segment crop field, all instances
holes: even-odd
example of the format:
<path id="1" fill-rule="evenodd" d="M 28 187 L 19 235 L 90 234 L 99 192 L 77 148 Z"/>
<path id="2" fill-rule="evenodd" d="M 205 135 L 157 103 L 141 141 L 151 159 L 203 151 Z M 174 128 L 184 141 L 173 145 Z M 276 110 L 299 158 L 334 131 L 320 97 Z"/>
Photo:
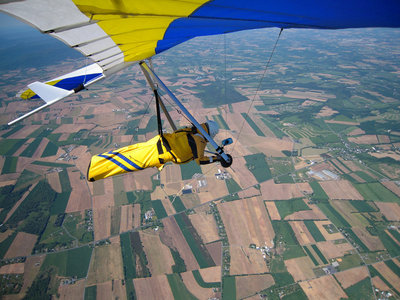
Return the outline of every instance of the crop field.
<path id="1" fill-rule="evenodd" d="M 141 243 L 142 242 L 144 251 L 148 262 L 148 267 L 152 276 L 157 275 L 168 273 L 172 273 L 172 265 L 174 265 L 174 260 L 172 256 L 169 248 L 161 242 L 159 234 L 157 234 L 152 230 L 139 231 Z"/>
<path id="2" fill-rule="evenodd" d="M 275 184 L 273 180 L 269 180 L 260 184 L 261 190 L 264 200 L 287 200 L 295 198 L 299 198 L 304 196 L 303 192 L 312 193 L 312 189 L 308 183 L 299 183 L 293 184 L 287 183 Z"/>
<path id="3" fill-rule="evenodd" d="M 285 219 L 285 217 L 299 211 L 307 210 L 311 210 L 310 209 L 305 203 L 302 198 L 296 198 L 294 199 L 278 201 L 275 201 L 275 204 L 282 219 Z"/>
<path id="4" fill-rule="evenodd" d="M 201 285 L 198 282 L 195 278 L 193 273 L 189 271 L 190 272 L 185 272 L 180 274 L 182 278 L 184 284 L 189 292 L 198 299 L 207 299 L 213 297 L 214 295 L 212 288 L 208 288 Z M 218 283 L 218 287 L 222 284 Z M 195 273 L 198 274 L 200 273 Z"/>
<path id="5" fill-rule="evenodd" d="M 300 245 L 304 245 L 308 244 L 315 243 L 315 241 L 303 221 L 290 221 L 289 223 L 291 226 Z"/>
<path id="6" fill-rule="evenodd" d="M 169 217 L 162 220 L 164 227 L 164 232 L 166 236 L 170 241 L 167 246 L 176 249 L 183 260 L 186 267 L 188 271 L 190 270 L 199 269 L 199 265 L 184 237 L 178 225 L 173 217 Z"/>
<path id="7" fill-rule="evenodd" d="M 381 184 L 381 183 L 376 182 L 374 183 L 355 184 L 355 187 L 363 197 L 365 200 L 369 201 L 390 202 L 399 202 L 400 198 Z"/>
<path id="8" fill-rule="evenodd" d="M 324 236 L 323 236 L 318 228 L 313 221 L 308 220 L 310 221 L 305 220 L 304 223 L 308 230 L 311 234 L 316 242 L 318 242 L 325 241 L 325 240 Z"/>
<path id="9" fill-rule="evenodd" d="M 106 282 L 112 279 L 116 280 L 119 279 L 124 279 L 122 259 L 121 252 L 119 244 L 111 242 L 113 243 L 101 246 L 94 248 L 89 270 L 88 275 L 88 280 L 87 284 L 89 285 Z M 78 264 L 80 259 L 77 259 Z M 119 236 L 118 241 L 119 243 Z"/>
<path id="10" fill-rule="evenodd" d="M 230 275 L 253 274 L 259 274 L 268 272 L 268 268 L 260 251 L 255 249 L 250 248 L 246 246 L 231 245 L 229 250 L 231 258 L 230 264 Z"/>
<path id="11" fill-rule="evenodd" d="M 352 286 L 366 278 L 369 278 L 369 275 L 367 267 L 363 266 L 361 267 L 355 268 L 347 270 L 342 272 L 336 273 L 334 275 L 340 283 L 343 289 L 346 289 Z"/>
<path id="12" fill-rule="evenodd" d="M 171 287 L 167 278 L 167 275 L 159 275 L 155 276 L 146 278 L 139 278 L 133 280 L 135 293 L 138 299 L 156 299 L 162 295 L 162 298 L 168 300 L 174 300 L 174 295 L 172 292 Z"/>
<path id="13" fill-rule="evenodd" d="M 241 245 L 248 247 L 252 242 L 260 246 L 265 244 L 270 247 L 272 245 L 272 241 L 274 237 L 274 232 L 265 207 L 262 200 L 256 197 L 240 200 L 239 201 L 227 202 L 218 204 L 218 208 L 225 226 L 230 244 Z"/>
<path id="14" fill-rule="evenodd" d="M 87 246 L 82 247 L 63 252 L 52 254 L 48 254 L 42 265 L 41 269 L 44 270 L 50 267 L 55 266 L 58 270 L 57 274 L 60 276 L 64 276 L 71 277 L 75 276 L 78 278 L 82 278 L 86 277 L 88 271 L 90 259 L 92 254 L 92 249 Z"/>
<path id="15" fill-rule="evenodd" d="M 347 298 L 346 294 L 331 274 L 330 276 L 325 276 L 314 279 L 308 281 L 304 281 L 299 283 L 302 288 L 304 292 L 310 300 L 327 299 L 336 299 Z"/>
<path id="16" fill-rule="evenodd" d="M 351 185 L 351 183 L 345 180 L 341 180 L 337 181 L 328 181 L 320 182 L 321 187 L 322 187 L 330 199 L 340 199 L 359 200 L 363 200 L 363 198 L 361 194 Z"/>
<path id="17" fill-rule="evenodd" d="M 215 264 L 212 258 L 204 244 L 201 238 L 193 226 L 186 214 L 179 214 L 174 216 L 174 217 L 182 232 L 198 263 L 201 268 L 205 268 L 215 266 Z"/>
<path id="18" fill-rule="evenodd" d="M 271 172 L 269 168 L 268 164 L 265 159 L 266 158 L 264 154 L 260 153 L 256 154 L 245 156 L 246 164 L 247 168 L 252 172 L 259 183 L 268 180 L 272 178 Z"/>

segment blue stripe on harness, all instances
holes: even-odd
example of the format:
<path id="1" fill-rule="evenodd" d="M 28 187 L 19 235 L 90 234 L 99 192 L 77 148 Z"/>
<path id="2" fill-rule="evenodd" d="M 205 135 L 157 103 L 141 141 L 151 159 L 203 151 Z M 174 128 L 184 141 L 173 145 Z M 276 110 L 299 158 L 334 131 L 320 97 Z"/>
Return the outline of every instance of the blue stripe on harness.
<path id="1" fill-rule="evenodd" d="M 113 152 L 111 151 L 107 153 L 112 154 L 117 156 L 129 164 L 133 167 L 139 170 L 143 170 L 145 168 L 140 167 L 136 164 L 123 155 L 117 152 Z"/>
<path id="2" fill-rule="evenodd" d="M 103 155 L 97 155 L 108 160 L 112 162 L 123 169 L 124 170 L 128 172 L 130 172 L 135 171 L 128 168 L 122 164 L 111 157 Z"/>

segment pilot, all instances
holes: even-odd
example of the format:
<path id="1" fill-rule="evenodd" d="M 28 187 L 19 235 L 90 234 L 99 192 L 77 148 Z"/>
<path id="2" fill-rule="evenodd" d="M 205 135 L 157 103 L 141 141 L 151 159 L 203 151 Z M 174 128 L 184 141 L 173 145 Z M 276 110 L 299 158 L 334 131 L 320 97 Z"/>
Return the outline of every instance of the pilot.
<path id="1" fill-rule="evenodd" d="M 106 152 L 92 157 L 87 172 L 87 180 L 93 181 L 124 173 L 142 170 L 147 168 L 156 167 L 161 171 L 166 162 L 172 162 L 178 164 L 183 164 L 195 160 L 197 164 L 201 165 L 208 164 L 220 161 L 224 167 L 229 167 L 231 163 L 228 163 L 218 155 L 214 156 L 204 156 L 207 140 L 195 126 L 183 128 L 170 134 L 167 133 L 158 135 L 146 142 L 136 144 L 124 147 L 117 150 Z M 201 125 L 206 132 L 213 138 L 219 132 L 219 127 L 217 123 L 211 120 L 209 120 Z"/>

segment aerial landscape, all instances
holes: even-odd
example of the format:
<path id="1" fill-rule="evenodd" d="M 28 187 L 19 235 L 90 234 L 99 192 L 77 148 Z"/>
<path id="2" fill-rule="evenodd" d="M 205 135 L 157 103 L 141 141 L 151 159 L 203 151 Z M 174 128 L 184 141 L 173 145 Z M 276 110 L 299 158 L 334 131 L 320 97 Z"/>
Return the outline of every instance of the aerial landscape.
<path id="1" fill-rule="evenodd" d="M 2 24 L 0 31 L 0 87 L 0 296 L 4 299 L 206 299 L 400 299 L 400 29 L 284 30 L 267 69 L 267 63 L 280 29 L 261 29 L 192 39 L 153 57 L 154 69 L 199 122 L 215 120 L 221 128 L 216 142 L 231 137 L 234 143 L 224 148 L 233 158 L 232 167 L 224 169 L 219 163 L 200 166 L 193 162 L 183 165 L 167 164 L 161 172 L 154 168 L 92 182 L 85 180 L 90 156 L 153 138 L 157 133 L 155 100 L 139 67 L 135 64 L 11 127 L 7 123 L 41 104 L 40 100 L 28 101 L 17 99 L 16 94 L 31 82 L 49 80 L 92 63 L 57 40 L 45 37 L 28 26 L 16 24 L 16 33 Z M 178 127 L 190 126 L 188 121 L 166 95 L 161 95 Z M 172 132 L 165 120 L 163 129 Z"/>

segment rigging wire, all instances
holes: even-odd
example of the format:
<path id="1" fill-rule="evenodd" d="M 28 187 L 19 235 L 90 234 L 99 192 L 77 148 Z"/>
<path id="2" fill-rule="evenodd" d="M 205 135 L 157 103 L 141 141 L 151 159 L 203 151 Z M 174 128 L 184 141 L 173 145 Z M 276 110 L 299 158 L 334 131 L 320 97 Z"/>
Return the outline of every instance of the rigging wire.
<path id="1" fill-rule="evenodd" d="M 261 87 L 262 82 L 265 76 L 272 58 L 276 48 L 281 35 L 283 30 L 283 28 L 281 28 L 279 33 L 272 50 L 270 56 L 268 60 L 262 76 L 259 82 L 256 92 L 253 97 L 249 106 L 248 110 L 246 114 L 248 116 L 249 113 L 257 96 L 259 91 Z M 244 119 L 241 126 L 238 134 L 233 146 L 231 153 L 233 153 L 238 142 L 244 126 L 246 120 Z"/>

